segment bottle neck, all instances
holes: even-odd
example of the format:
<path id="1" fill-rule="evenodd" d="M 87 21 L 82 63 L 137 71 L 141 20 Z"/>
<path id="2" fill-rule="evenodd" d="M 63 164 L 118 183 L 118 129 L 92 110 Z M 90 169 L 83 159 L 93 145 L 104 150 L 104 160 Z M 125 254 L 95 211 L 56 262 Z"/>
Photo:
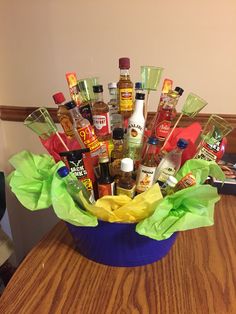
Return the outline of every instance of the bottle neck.
<path id="1" fill-rule="evenodd" d="M 95 101 L 98 102 L 103 102 L 103 92 L 99 92 L 101 93 L 95 93 Z"/>
<path id="2" fill-rule="evenodd" d="M 110 88 L 109 91 L 110 99 L 115 100 L 117 99 L 117 89 L 115 88 Z"/>
<path id="3" fill-rule="evenodd" d="M 156 153 L 156 145 L 150 144 L 148 144 L 145 156 L 144 157 L 152 155 L 155 155 Z"/>
<path id="4" fill-rule="evenodd" d="M 122 79 L 129 80 L 130 79 L 129 70 L 130 69 L 120 69 L 120 78 Z"/>
<path id="5" fill-rule="evenodd" d="M 132 172 L 129 172 L 121 171 L 121 178 L 122 180 L 127 181 L 131 179 L 132 179 Z"/>
<path id="6" fill-rule="evenodd" d="M 100 178 L 103 182 L 103 179 L 111 179 L 110 173 L 109 171 L 109 167 L 108 163 L 100 163 Z"/>
<path id="7" fill-rule="evenodd" d="M 72 117 L 72 118 L 74 121 L 83 120 L 83 118 L 79 112 L 78 108 L 76 107 L 73 108 L 69 110 L 69 111 Z"/>
<path id="8" fill-rule="evenodd" d="M 135 107 L 134 114 L 140 115 L 143 116 L 143 111 L 144 101 L 139 99 L 136 99 L 135 103 Z"/>

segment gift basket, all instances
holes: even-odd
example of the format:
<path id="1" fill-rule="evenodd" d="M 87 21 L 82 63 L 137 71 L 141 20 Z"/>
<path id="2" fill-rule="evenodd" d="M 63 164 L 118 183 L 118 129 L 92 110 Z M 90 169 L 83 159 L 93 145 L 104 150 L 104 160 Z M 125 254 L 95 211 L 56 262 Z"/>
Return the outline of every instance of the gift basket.
<path id="1" fill-rule="evenodd" d="M 58 105 L 57 116 L 64 132 L 59 132 L 47 109 L 43 107 L 38 108 L 25 119 L 24 124 L 38 135 L 41 142 L 49 154 L 37 155 L 28 151 L 23 151 L 11 157 L 9 162 L 15 169 L 7 178 L 12 191 L 24 207 L 32 211 L 52 207 L 59 218 L 65 221 L 74 239 L 75 245 L 80 254 L 96 262 L 113 266 L 138 266 L 148 264 L 158 260 L 166 255 L 174 243 L 178 232 L 206 226 L 214 225 L 214 207 L 219 198 L 216 187 L 211 186 L 211 177 L 224 181 L 224 174 L 218 164 L 224 153 L 226 144 L 226 136 L 232 129 L 228 122 L 217 115 L 211 115 L 204 128 L 196 121 L 183 128 L 178 127 L 179 122 L 184 114 L 192 120 L 208 103 L 194 93 L 190 93 L 185 100 L 178 118 L 176 107 L 184 91 L 181 87 L 173 87 L 173 80 L 164 79 L 159 102 L 155 116 L 149 122 L 147 113 L 150 92 L 157 90 L 163 71 L 161 67 L 141 66 L 141 82 L 133 84 L 129 76 L 130 58 L 119 58 L 120 78 L 119 83 L 108 83 L 110 98 L 107 104 L 103 99 L 103 87 L 97 77 L 78 80 L 75 73 L 66 73 L 71 100 L 66 101 L 63 93 L 59 92 L 53 95 L 54 102 Z"/>

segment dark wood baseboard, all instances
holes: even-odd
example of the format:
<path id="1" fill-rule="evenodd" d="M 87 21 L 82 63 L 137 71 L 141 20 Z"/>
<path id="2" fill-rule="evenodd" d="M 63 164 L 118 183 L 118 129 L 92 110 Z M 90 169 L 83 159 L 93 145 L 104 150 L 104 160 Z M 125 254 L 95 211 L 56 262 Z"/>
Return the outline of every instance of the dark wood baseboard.
<path id="1" fill-rule="evenodd" d="M 23 122 L 27 116 L 38 107 L 30 107 L 8 106 L 0 106 L 0 120 L 8 121 Z M 218 114 L 223 118 L 227 120 L 232 126 L 234 129 L 227 137 L 228 143 L 226 152 L 231 153 L 236 153 L 236 114 Z M 193 121 L 197 121 L 204 126 L 206 122 L 209 118 L 211 114 L 209 113 L 199 113 L 192 121 L 189 117 L 185 116 L 181 119 L 180 126 L 184 127 L 188 125 Z M 54 121 L 54 122 L 58 122 L 57 115 L 56 116 L 57 108 L 47 108 Z M 149 125 L 153 118 L 156 112 L 149 112 L 148 114 L 147 125 Z"/>

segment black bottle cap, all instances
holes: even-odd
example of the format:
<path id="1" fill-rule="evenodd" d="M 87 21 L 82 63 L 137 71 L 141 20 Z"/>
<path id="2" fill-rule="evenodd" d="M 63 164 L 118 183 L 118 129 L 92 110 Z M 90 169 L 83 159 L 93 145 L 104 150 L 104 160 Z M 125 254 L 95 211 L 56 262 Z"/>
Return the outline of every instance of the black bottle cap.
<path id="1" fill-rule="evenodd" d="M 135 89 L 143 89 L 142 84 L 142 82 L 136 82 L 135 85 Z"/>
<path id="2" fill-rule="evenodd" d="M 143 93 L 136 93 L 135 99 L 142 100 L 146 99 L 145 98 L 145 94 Z"/>
<path id="3" fill-rule="evenodd" d="M 93 87 L 93 92 L 95 93 L 99 93 L 103 92 L 103 85 L 96 85 L 94 86 Z"/>
<path id="4" fill-rule="evenodd" d="M 149 137 L 148 140 L 148 144 L 157 145 L 159 142 L 158 138 L 154 137 Z"/>
<path id="5" fill-rule="evenodd" d="M 180 96 L 183 94 L 184 90 L 180 87 L 176 87 L 175 90 Z"/>
<path id="6" fill-rule="evenodd" d="M 118 140 L 123 139 L 124 137 L 124 132 L 123 128 L 115 128 L 113 131 L 113 139 Z"/>
<path id="7" fill-rule="evenodd" d="M 75 108 L 76 106 L 76 104 L 74 100 L 72 100 L 70 101 L 66 103 L 65 102 L 65 107 L 69 110 Z"/>

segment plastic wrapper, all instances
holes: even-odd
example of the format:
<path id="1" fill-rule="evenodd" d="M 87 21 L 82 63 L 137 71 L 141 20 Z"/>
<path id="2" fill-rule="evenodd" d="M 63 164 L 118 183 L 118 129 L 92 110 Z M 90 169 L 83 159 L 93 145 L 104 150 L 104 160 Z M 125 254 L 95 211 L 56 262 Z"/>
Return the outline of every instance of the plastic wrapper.
<path id="1" fill-rule="evenodd" d="M 174 232 L 187 230 L 202 227 L 210 226 L 214 224 L 214 205 L 220 198 L 217 193 L 217 189 L 209 185 L 195 185 L 195 186 L 176 192 L 176 193 L 166 197 L 158 203 L 155 212 L 149 217 L 137 224 L 136 230 L 139 234 L 144 235 L 157 240 L 163 240 L 169 238 Z"/>
<path id="2" fill-rule="evenodd" d="M 9 162 L 16 170 L 12 172 L 8 178 L 9 184 L 13 193 L 14 193 L 23 206 L 30 210 L 35 210 L 47 208 L 51 205 L 51 186 L 53 174 L 56 169 L 56 165 L 52 157 L 46 154 L 38 155 L 33 154 L 27 151 L 23 151 L 10 158 Z"/>
<path id="3" fill-rule="evenodd" d="M 154 211 L 159 200 L 163 198 L 158 184 L 155 184 L 149 189 L 145 192 L 136 196 L 132 201 L 128 196 L 124 195 L 114 196 L 105 196 L 101 198 L 97 201 L 95 205 L 90 205 L 84 201 L 84 204 L 87 210 L 92 213 L 100 219 L 105 221 L 112 222 L 117 222 L 132 223 L 140 221 L 151 215 Z"/>
<path id="4" fill-rule="evenodd" d="M 59 154 L 60 153 L 65 151 L 65 147 L 64 147 L 56 134 L 53 134 L 52 136 L 47 139 L 40 139 L 43 145 L 51 156 L 53 156 L 54 160 L 57 162 L 61 160 L 61 158 Z M 59 133 L 61 137 L 65 143 L 69 150 L 74 150 L 81 149 L 81 148 L 77 140 L 75 139 L 68 139 L 66 135 L 63 133 Z"/>
<path id="5" fill-rule="evenodd" d="M 196 177 L 197 184 L 196 185 L 177 192 L 174 194 L 163 199 L 158 184 L 153 185 L 150 189 L 143 193 L 136 196 L 133 200 L 124 195 L 116 196 L 106 196 L 100 199 L 93 205 L 89 204 L 83 196 L 81 191 L 80 198 L 85 208 L 80 208 L 73 200 L 67 191 L 66 184 L 57 175 L 57 170 L 64 165 L 62 161 L 56 164 L 52 158 L 47 155 L 35 155 L 26 151 L 24 151 L 10 158 L 10 162 L 16 170 L 9 177 L 10 187 L 21 203 L 27 208 L 31 210 L 46 208 L 52 205 L 57 216 L 61 219 L 77 226 L 96 226 L 98 223 L 97 219 L 112 222 L 137 223 L 136 231 L 141 234 L 157 240 L 168 239 L 174 232 L 212 225 L 213 223 L 214 205 L 219 199 L 216 188 L 206 185 L 201 185 L 208 175 L 213 175 L 218 178 L 223 178 L 224 174 L 218 165 L 214 162 L 210 162 L 203 160 L 188 160 L 177 174 L 178 180 L 190 172 Z"/>

